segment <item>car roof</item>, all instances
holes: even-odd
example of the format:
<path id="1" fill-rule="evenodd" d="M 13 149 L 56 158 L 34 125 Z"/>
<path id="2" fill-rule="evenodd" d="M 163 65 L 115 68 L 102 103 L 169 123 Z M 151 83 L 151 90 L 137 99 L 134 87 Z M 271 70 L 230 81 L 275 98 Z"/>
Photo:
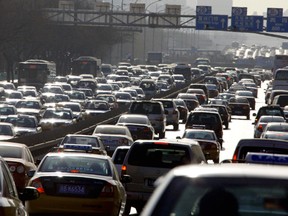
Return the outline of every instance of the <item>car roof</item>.
<path id="1" fill-rule="evenodd" d="M 249 146 L 253 147 L 257 146 L 255 147 L 279 147 L 283 148 L 288 149 L 288 141 L 275 139 L 266 139 L 256 138 L 252 138 L 250 139 L 240 139 L 237 145 L 237 147 Z"/>
<path id="2" fill-rule="evenodd" d="M 54 156 L 61 157 L 65 156 L 66 157 L 71 157 L 75 156 L 80 157 L 87 157 L 94 158 L 107 159 L 111 159 L 111 157 L 106 155 L 95 154 L 91 154 L 78 152 L 51 152 L 47 153 L 44 157 Z"/>
<path id="3" fill-rule="evenodd" d="M 151 143 L 165 145 L 165 144 L 174 145 L 184 145 L 188 146 L 195 145 L 199 145 L 199 143 L 195 140 L 190 139 L 185 140 L 181 139 L 167 139 L 151 140 L 139 140 L 141 139 L 137 140 L 133 143 L 144 144 Z"/>
<path id="4" fill-rule="evenodd" d="M 256 178 L 267 178 L 284 179 L 288 178 L 287 166 L 281 166 L 273 165 L 273 169 L 267 172 L 267 165 L 263 165 L 257 164 L 258 165 L 248 164 L 231 164 L 221 164 L 213 165 L 209 164 L 205 165 L 206 164 L 196 165 L 189 165 L 178 167 L 171 171 L 175 176 L 186 176 L 192 178 L 199 178 L 203 177 L 206 178 L 225 177 L 234 178 L 238 177 L 245 178 L 251 177 Z"/>
<path id="5" fill-rule="evenodd" d="M 5 142 L 1 141 L 0 144 L 0 146 L 10 146 L 15 147 L 13 146 L 17 147 L 21 147 L 22 148 L 28 146 L 26 144 L 13 142 Z"/>

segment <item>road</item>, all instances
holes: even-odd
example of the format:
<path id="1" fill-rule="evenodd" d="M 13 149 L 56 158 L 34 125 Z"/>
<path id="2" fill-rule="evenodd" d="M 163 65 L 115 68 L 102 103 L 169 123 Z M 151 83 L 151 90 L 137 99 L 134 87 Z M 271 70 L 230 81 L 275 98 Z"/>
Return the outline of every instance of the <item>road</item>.
<path id="1" fill-rule="evenodd" d="M 265 105 L 265 91 L 264 89 L 267 85 L 267 81 L 263 83 L 262 84 L 261 88 L 258 89 L 258 98 L 256 98 L 256 106 L 255 110 L 251 110 L 250 115 L 250 120 L 247 120 L 245 116 L 232 116 L 232 120 L 229 124 L 229 128 L 223 130 L 223 138 L 224 142 L 223 145 L 223 149 L 220 154 L 220 161 L 222 161 L 226 159 L 231 159 L 234 152 L 236 146 L 239 140 L 245 138 L 253 138 L 253 134 L 254 126 L 252 123 L 254 120 L 253 113 L 256 113 L 259 108 L 260 107 L 264 105 Z M 173 131 L 173 126 L 167 126 L 166 137 L 167 138 L 174 138 L 178 136 L 182 136 L 185 129 L 185 125 L 184 124 L 180 124 L 179 129 L 178 131 Z"/>

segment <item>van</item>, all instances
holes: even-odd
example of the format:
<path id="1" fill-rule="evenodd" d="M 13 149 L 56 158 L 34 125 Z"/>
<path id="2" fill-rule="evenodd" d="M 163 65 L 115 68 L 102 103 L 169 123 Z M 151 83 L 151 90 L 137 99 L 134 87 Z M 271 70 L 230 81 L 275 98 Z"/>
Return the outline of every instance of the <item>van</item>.
<path id="1" fill-rule="evenodd" d="M 138 140 L 134 142 L 128 151 L 124 160 L 121 173 L 121 179 L 130 179 L 129 181 L 125 181 L 124 184 L 127 196 L 125 211 L 129 213 L 131 207 L 136 208 L 138 214 L 142 209 L 155 189 L 154 184 L 155 180 L 162 176 L 175 167 L 187 164 L 199 164 L 206 163 L 205 157 L 199 144 L 196 140 L 191 140 L 187 141 L 183 140 L 172 140 L 165 139 L 161 140 Z"/>
<path id="2" fill-rule="evenodd" d="M 208 101 L 209 95 L 209 91 L 205 83 L 192 83 L 194 84 L 190 84 L 188 89 L 192 89 L 190 88 L 195 89 L 195 88 L 198 89 L 203 89 L 205 93 L 206 97 L 206 101 L 205 103 L 209 102 Z"/>
<path id="3" fill-rule="evenodd" d="M 161 139 L 165 137 L 166 127 L 166 116 L 163 104 L 159 101 L 145 101 L 147 100 L 142 101 L 138 100 L 140 101 L 132 101 L 131 105 L 130 105 L 128 113 L 135 114 L 142 114 L 147 115 L 154 129 L 156 134 L 159 134 L 159 138 Z M 167 110 L 166 113 L 168 114 Z"/>

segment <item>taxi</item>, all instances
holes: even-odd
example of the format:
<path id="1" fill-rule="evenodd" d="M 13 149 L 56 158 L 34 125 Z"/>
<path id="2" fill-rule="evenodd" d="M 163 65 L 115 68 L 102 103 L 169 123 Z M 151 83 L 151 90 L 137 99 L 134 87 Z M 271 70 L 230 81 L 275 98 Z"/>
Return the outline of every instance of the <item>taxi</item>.
<path id="1" fill-rule="evenodd" d="M 31 178 L 28 185 L 36 188 L 40 194 L 39 199 L 25 202 L 29 214 L 47 215 L 46 214 L 54 215 L 56 214 L 67 215 L 96 215 L 115 216 L 122 215 L 126 202 L 126 195 L 125 190 L 120 180 L 116 169 L 110 157 L 102 155 L 82 153 L 75 153 L 71 152 L 59 153 L 52 152 L 45 155 L 35 172 L 30 173 Z"/>

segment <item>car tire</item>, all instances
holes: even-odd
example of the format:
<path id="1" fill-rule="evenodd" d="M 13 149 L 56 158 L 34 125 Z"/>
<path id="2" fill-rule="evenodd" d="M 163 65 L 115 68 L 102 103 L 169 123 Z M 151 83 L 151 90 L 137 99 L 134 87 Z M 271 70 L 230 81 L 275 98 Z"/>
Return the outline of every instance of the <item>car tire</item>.
<path id="1" fill-rule="evenodd" d="M 229 127 L 229 123 L 228 121 L 225 125 L 225 129 L 228 129 Z"/>
<path id="2" fill-rule="evenodd" d="M 248 121 L 249 120 L 250 120 L 250 114 L 246 116 Z"/>
<path id="3" fill-rule="evenodd" d="M 159 139 L 161 139 L 165 138 L 165 132 L 159 132 Z"/>
<path id="4" fill-rule="evenodd" d="M 179 123 L 175 124 L 173 124 L 173 127 L 174 131 L 178 131 L 179 127 Z"/>
<path id="5" fill-rule="evenodd" d="M 215 164 L 219 163 L 220 159 L 219 161 L 219 156 L 218 158 L 213 160 L 214 164 Z"/>

